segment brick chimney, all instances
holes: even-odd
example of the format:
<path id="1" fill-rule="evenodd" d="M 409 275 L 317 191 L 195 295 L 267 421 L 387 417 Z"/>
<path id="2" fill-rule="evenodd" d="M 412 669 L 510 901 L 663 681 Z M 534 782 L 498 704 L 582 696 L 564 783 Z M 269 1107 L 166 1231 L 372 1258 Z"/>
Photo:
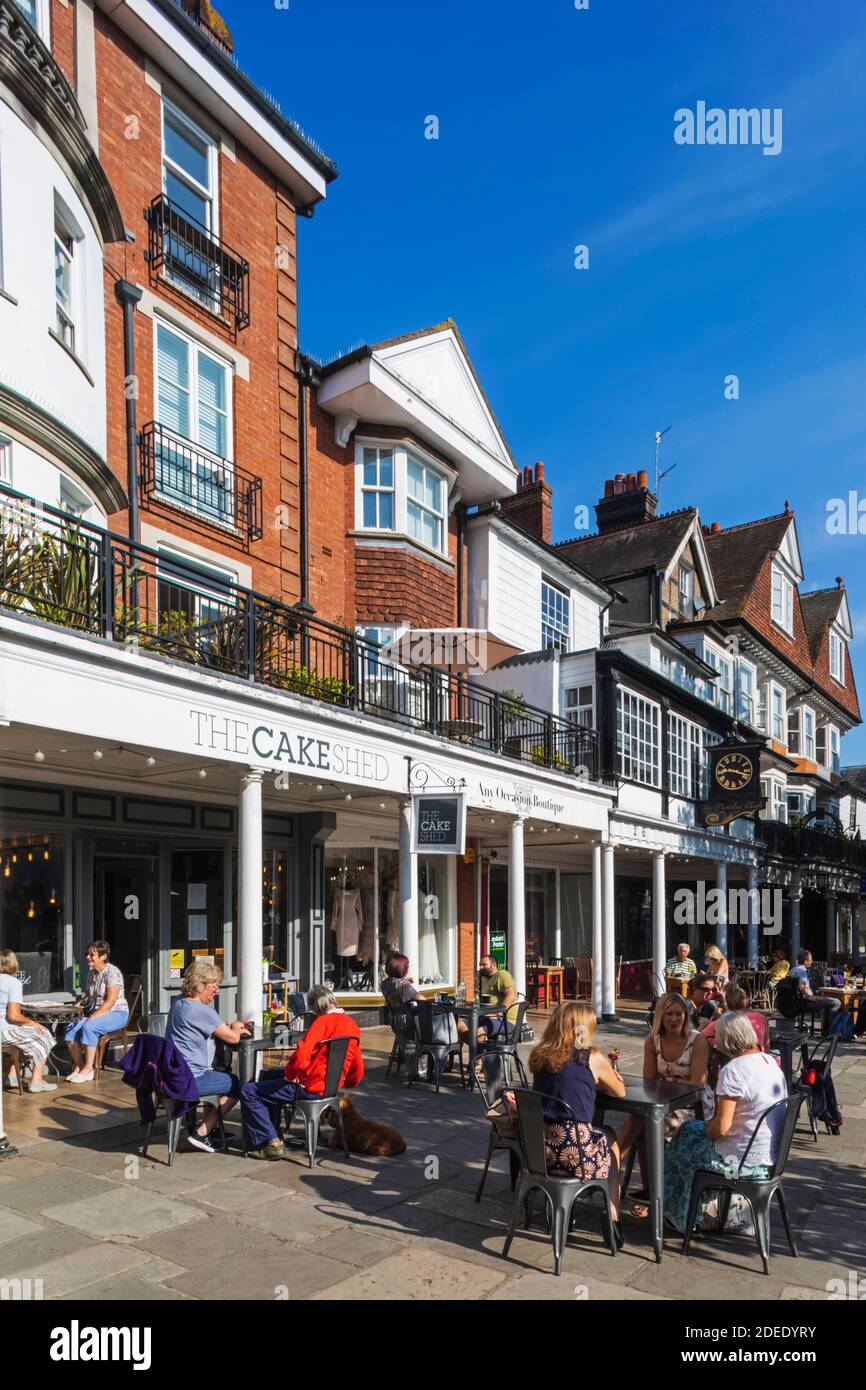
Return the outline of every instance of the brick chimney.
<path id="1" fill-rule="evenodd" d="M 655 516 L 658 499 L 649 489 L 647 471 L 626 474 L 620 473 L 605 481 L 604 495 L 595 507 L 599 533 L 637 526 L 648 522 Z"/>
<path id="2" fill-rule="evenodd" d="M 522 474 L 518 474 L 518 489 L 515 495 L 501 499 L 501 507 L 504 514 L 528 532 L 549 544 L 551 540 L 551 513 L 552 489 L 544 480 L 544 463 L 536 462 L 534 471 L 528 464 Z"/>
<path id="3" fill-rule="evenodd" d="M 181 0 L 181 6 L 207 34 L 213 43 L 225 52 L 231 54 L 234 48 L 233 37 L 226 23 L 210 3 L 210 0 Z"/>

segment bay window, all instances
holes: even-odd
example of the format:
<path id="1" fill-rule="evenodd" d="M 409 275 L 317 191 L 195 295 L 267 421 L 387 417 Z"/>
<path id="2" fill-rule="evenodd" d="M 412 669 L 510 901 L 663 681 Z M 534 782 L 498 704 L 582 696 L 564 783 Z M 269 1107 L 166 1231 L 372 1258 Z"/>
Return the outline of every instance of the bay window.
<path id="1" fill-rule="evenodd" d="M 594 728 L 594 693 L 592 684 L 566 690 L 566 716 L 571 723 L 579 727 L 590 729 Z"/>
<path id="2" fill-rule="evenodd" d="M 673 795 L 694 798 L 701 795 L 701 771 L 704 758 L 704 731 L 702 727 L 670 711 L 668 715 L 668 770 L 670 791 Z"/>
<path id="3" fill-rule="evenodd" d="M 406 536 L 428 549 L 442 554 L 447 553 L 448 535 L 448 478 L 444 470 L 404 445 L 369 442 L 358 443 L 356 454 L 356 494 L 355 523 L 357 531 L 384 532 Z"/>
<path id="4" fill-rule="evenodd" d="M 679 610 L 680 615 L 686 618 L 692 618 L 694 614 L 694 599 L 695 575 L 693 570 L 687 565 L 681 562 L 679 566 L 678 578 Z"/>
<path id="5" fill-rule="evenodd" d="M 816 752 L 815 742 L 815 714 L 813 710 L 803 705 L 795 709 L 790 709 L 788 715 L 788 748 L 790 753 L 799 757 L 814 761 Z"/>
<path id="6" fill-rule="evenodd" d="M 711 647 L 705 645 L 704 652 L 704 659 L 711 667 L 719 673 L 719 680 L 711 683 L 712 695 L 712 702 L 722 711 L 729 714 L 733 713 L 734 691 L 734 669 L 732 660 Z"/>
<path id="7" fill-rule="evenodd" d="M 772 588 L 771 611 L 772 621 L 791 637 L 793 633 L 793 586 L 790 580 L 776 564 L 772 566 Z"/>
<path id="8" fill-rule="evenodd" d="M 769 733 L 772 739 L 786 745 L 787 724 L 786 717 L 786 696 L 783 688 L 771 682 L 770 687 L 770 724 Z"/>
<path id="9" fill-rule="evenodd" d="M 75 354 L 78 350 L 79 329 L 77 323 L 80 298 L 78 279 L 78 264 L 77 251 L 79 239 L 71 219 L 55 196 L 54 234 L 55 333 L 62 343 Z"/>
<path id="10" fill-rule="evenodd" d="M 661 785 L 660 769 L 661 721 L 661 710 L 659 705 L 620 686 L 618 694 L 617 723 L 617 750 L 621 775 L 625 778 L 657 787 Z"/>
<path id="11" fill-rule="evenodd" d="M 818 727 L 816 734 L 816 762 L 833 772 L 838 773 L 840 769 L 840 731 L 835 725 L 825 724 Z"/>
<path id="12" fill-rule="evenodd" d="M 756 673 L 754 668 L 740 660 L 738 664 L 737 683 L 737 718 L 755 727 L 757 718 L 755 689 L 756 685 Z"/>

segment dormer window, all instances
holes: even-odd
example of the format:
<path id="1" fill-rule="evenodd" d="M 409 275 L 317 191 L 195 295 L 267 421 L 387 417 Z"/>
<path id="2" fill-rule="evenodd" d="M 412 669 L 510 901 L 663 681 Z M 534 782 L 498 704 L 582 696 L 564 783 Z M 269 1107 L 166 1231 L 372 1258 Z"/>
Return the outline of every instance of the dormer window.
<path id="1" fill-rule="evenodd" d="M 790 580 L 778 566 L 774 564 L 772 568 L 772 589 L 771 612 L 772 621 L 789 636 L 793 636 L 793 585 Z"/>
<path id="2" fill-rule="evenodd" d="M 691 619 L 694 615 L 695 572 L 686 564 L 682 561 L 679 566 L 678 582 L 679 602 L 679 612 L 682 617 Z"/>
<path id="3" fill-rule="evenodd" d="M 844 686 L 845 682 L 845 644 L 842 638 L 836 633 L 831 631 L 829 638 L 830 662 L 830 673 L 833 679 Z"/>
<path id="4" fill-rule="evenodd" d="M 443 469 L 404 445 L 364 441 L 358 443 L 356 454 L 356 529 L 365 532 L 384 532 L 407 537 L 425 548 L 442 554 L 447 553 L 448 535 L 448 478 Z"/>

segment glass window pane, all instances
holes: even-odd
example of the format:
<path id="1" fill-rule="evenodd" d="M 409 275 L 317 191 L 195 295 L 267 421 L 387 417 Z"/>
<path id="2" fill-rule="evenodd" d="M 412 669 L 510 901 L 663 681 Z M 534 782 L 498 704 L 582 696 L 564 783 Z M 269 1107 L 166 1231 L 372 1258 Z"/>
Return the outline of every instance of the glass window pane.
<path id="1" fill-rule="evenodd" d="M 379 463 L 379 478 L 380 486 L 387 488 L 393 487 L 393 453 L 389 450 L 381 451 Z"/>
<path id="2" fill-rule="evenodd" d="M 392 530 L 394 525 L 393 518 L 393 495 L 389 493 L 379 494 L 379 524 L 382 529 Z"/>
<path id="3" fill-rule="evenodd" d="M 418 500 L 423 500 L 424 495 L 423 480 L 423 468 L 411 458 L 408 463 L 408 492 L 410 496 Z"/>
<path id="4" fill-rule="evenodd" d="M 224 458 L 227 456 L 227 444 L 226 417 L 210 409 L 202 408 L 199 414 L 199 443 L 206 449 Z"/>
<path id="5" fill-rule="evenodd" d="M 367 487 L 375 487 L 377 483 L 377 466 L 375 460 L 369 462 L 365 460 L 363 470 L 363 484 Z"/>
<path id="6" fill-rule="evenodd" d="M 206 355 L 199 353 L 198 358 L 199 397 L 201 404 L 223 411 L 226 409 L 226 387 L 227 373 L 226 369 Z"/>
<path id="7" fill-rule="evenodd" d="M 428 506 L 435 511 L 441 511 L 441 498 L 442 484 L 441 479 L 437 478 L 428 471 L 426 475 L 426 490 L 425 499 Z"/>
<path id="8" fill-rule="evenodd" d="M 363 496 L 363 526 L 366 528 L 375 528 L 377 525 L 377 506 L 376 508 L 377 497 L 375 493 L 365 493 Z"/>
<path id="9" fill-rule="evenodd" d="M 210 227 L 210 201 L 197 192 L 186 182 L 170 171 L 166 169 L 165 182 L 165 191 L 170 200 L 174 203 L 191 219 L 207 227 Z"/>
<path id="10" fill-rule="evenodd" d="M 207 142 L 195 134 L 171 111 L 165 110 L 165 155 L 204 187 L 210 188 L 208 149 Z"/>
<path id="11" fill-rule="evenodd" d="M 38 995 L 63 988 L 65 907 L 64 902 L 64 839 L 60 836 L 30 836 L 12 835 L 0 841 L 0 893 L 3 917 L 3 947 L 16 953 L 24 995 Z"/>

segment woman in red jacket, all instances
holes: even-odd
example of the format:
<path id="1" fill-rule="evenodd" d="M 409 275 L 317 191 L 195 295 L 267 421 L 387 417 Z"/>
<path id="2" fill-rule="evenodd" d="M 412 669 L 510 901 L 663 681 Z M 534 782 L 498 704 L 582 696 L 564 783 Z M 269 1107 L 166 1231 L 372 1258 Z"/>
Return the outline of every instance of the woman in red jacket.
<path id="1" fill-rule="evenodd" d="M 317 1097 L 323 1094 L 326 1074 L 329 1040 L 348 1037 L 349 1041 L 340 1081 L 340 1088 L 354 1088 L 363 1079 L 364 1067 L 360 1044 L 360 1028 L 338 1005 L 335 995 L 325 985 L 315 985 L 307 995 L 309 1009 L 316 1017 L 286 1066 L 284 1077 L 246 1083 L 241 1089 L 241 1103 L 249 1156 L 258 1159 L 282 1159 L 285 1149 L 277 1135 L 275 1123 L 281 1105 L 293 1103 L 300 1087 L 301 1094 Z"/>

